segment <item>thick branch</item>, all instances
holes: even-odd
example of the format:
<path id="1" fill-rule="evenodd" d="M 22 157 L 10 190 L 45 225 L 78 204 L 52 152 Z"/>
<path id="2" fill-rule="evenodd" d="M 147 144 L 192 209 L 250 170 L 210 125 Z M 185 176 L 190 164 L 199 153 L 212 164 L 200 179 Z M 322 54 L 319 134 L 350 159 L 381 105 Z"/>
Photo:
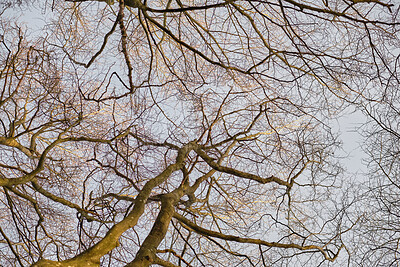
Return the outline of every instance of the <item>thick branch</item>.
<path id="1" fill-rule="evenodd" d="M 209 166 L 218 171 L 230 174 L 247 179 L 253 180 L 263 184 L 274 182 L 280 185 L 283 185 L 287 187 L 291 187 L 291 184 L 278 178 L 274 176 L 271 176 L 267 178 L 263 178 L 257 175 L 252 174 L 248 173 L 228 167 L 222 166 L 218 163 L 216 162 L 210 157 L 201 149 L 196 147 L 195 151 Z"/>
<path id="2" fill-rule="evenodd" d="M 137 254 L 134 260 L 125 267 L 147 267 L 155 261 L 156 256 L 157 248 L 160 243 L 164 238 L 166 233 L 168 230 L 169 224 L 175 211 L 174 205 L 178 200 L 172 197 L 163 197 L 162 202 L 161 209 L 151 230 L 149 234 L 144 241 Z"/>
<path id="3" fill-rule="evenodd" d="M 143 213 L 148 199 L 153 189 L 154 188 L 164 182 L 174 172 L 182 168 L 188 153 L 193 149 L 194 145 L 193 143 L 189 143 L 181 148 L 178 153 L 175 163 L 170 165 L 161 173 L 154 178 L 148 181 L 135 199 L 135 203 L 132 210 L 125 219 L 115 225 L 109 230 L 104 238 L 92 247 L 73 258 L 62 262 L 55 262 L 46 260 L 42 260 L 33 265 L 37 267 L 48 266 L 67 266 L 71 267 L 90 266 L 99 266 L 100 258 L 112 250 L 119 245 L 119 239 L 122 234 L 129 229 L 135 226 L 138 220 Z M 55 265 L 48 265 L 51 263 Z"/>
<path id="4" fill-rule="evenodd" d="M 204 236 L 208 236 L 215 237 L 220 239 L 242 243 L 247 243 L 252 244 L 263 245 L 268 247 L 285 248 L 289 249 L 308 250 L 316 250 L 320 252 L 324 255 L 325 259 L 330 261 L 334 261 L 339 254 L 340 250 L 332 257 L 327 254 L 327 250 L 322 247 L 314 245 L 304 246 L 292 243 L 286 244 L 288 243 L 268 242 L 263 240 L 250 238 L 246 238 L 230 235 L 228 235 L 217 232 L 200 227 L 183 216 L 177 213 L 172 216 L 177 219 L 177 220 L 193 230 L 197 233 Z"/>
<path id="5" fill-rule="evenodd" d="M 57 139 L 46 148 L 41 155 L 38 163 L 36 168 L 34 170 L 27 174 L 18 178 L 14 178 L 10 179 L 4 177 L 0 177 L 0 186 L 11 186 L 15 185 L 22 184 L 32 181 L 37 174 L 41 172 L 44 168 L 44 165 L 47 155 L 50 151 L 53 148 L 57 145 L 63 142 L 65 142 L 65 140 L 61 139 Z"/>

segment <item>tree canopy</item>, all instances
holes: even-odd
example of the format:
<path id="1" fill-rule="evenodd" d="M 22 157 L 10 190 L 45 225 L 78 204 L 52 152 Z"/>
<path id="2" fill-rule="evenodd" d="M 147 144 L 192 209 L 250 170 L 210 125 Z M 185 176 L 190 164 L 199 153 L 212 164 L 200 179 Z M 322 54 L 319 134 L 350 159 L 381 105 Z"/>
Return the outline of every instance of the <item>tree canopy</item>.
<path id="1" fill-rule="evenodd" d="M 6 1 L 0 4 L 0 143 L 0 265 L 15 266 L 326 266 L 336 265 L 387 266 L 398 264 L 399 225 L 398 114 L 399 4 L 394 1 L 366 0 L 301 1 L 285 0 L 173 0 L 86 0 L 52 1 L 33 0 L 29 1 Z M 361 129 L 369 172 L 362 175 L 368 183 L 344 168 L 341 137 L 336 125 L 341 116 L 355 109 L 363 112 L 368 122 Z"/>

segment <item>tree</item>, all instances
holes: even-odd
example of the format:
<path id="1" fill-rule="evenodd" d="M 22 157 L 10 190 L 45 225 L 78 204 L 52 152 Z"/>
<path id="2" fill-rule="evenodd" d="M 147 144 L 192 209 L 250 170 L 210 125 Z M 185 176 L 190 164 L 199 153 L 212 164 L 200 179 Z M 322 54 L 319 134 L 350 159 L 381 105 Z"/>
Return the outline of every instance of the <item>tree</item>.
<path id="1" fill-rule="evenodd" d="M 400 239 L 399 210 L 400 191 L 399 172 L 399 105 L 398 96 L 399 92 L 398 87 L 398 74 L 394 71 L 387 83 L 387 90 L 377 93 L 376 98 L 380 100 L 372 104 L 366 105 L 364 110 L 370 119 L 362 128 L 367 141 L 370 144 L 364 148 L 368 157 L 368 183 L 361 203 L 365 205 L 365 211 L 366 215 L 358 227 L 355 235 L 357 242 L 360 246 L 357 253 L 358 257 L 356 262 L 362 265 L 377 266 L 395 266 L 399 264 L 399 243 Z M 397 58 L 393 57 L 393 61 L 389 62 L 393 70 L 397 62 Z"/>
<path id="2" fill-rule="evenodd" d="M 369 97 L 372 86 L 382 78 L 380 61 L 386 54 L 374 42 L 390 40 L 397 31 L 395 7 L 388 1 L 320 1 L 311 3 L 292 1 L 154 1 L 80 1 L 29 2 L 30 9 L 39 9 L 45 21 L 39 32 L 6 17 L 29 5 L 3 5 L 1 46 L 0 151 L 1 219 L 0 224 L 2 265 L 63 266 L 147 266 L 154 264 L 165 266 L 273 266 L 330 264 L 346 246 L 343 236 L 355 226 L 358 217 L 348 214 L 342 184 L 345 178 L 335 153 L 340 143 L 330 124 L 348 105 Z"/>

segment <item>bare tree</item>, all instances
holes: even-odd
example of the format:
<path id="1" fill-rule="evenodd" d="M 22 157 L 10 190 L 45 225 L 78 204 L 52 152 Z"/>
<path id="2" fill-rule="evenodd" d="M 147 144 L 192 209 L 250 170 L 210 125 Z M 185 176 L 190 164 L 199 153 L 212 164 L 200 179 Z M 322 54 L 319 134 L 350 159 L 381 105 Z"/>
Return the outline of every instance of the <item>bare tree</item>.
<path id="1" fill-rule="evenodd" d="M 12 22 L 6 15 L 22 12 L 5 5 L 0 20 L 3 34 L 1 38 L 0 153 L 1 217 L 0 224 L 2 265 L 63 266 L 148 266 L 154 264 L 165 266 L 295 266 L 331 264 L 346 248 L 343 236 L 355 226 L 358 216 L 347 213 L 342 184 L 345 177 L 334 153 L 341 143 L 330 127 L 330 121 L 338 117 L 347 105 L 371 98 L 373 86 L 385 79 L 385 50 L 374 43 L 389 40 L 397 33 L 397 7 L 382 1 L 319 1 L 311 3 L 292 1 L 153 1 L 78 1 L 32 2 L 30 8 L 41 10 L 45 22 L 39 33 L 30 31 L 35 25 Z"/>
<path id="2" fill-rule="evenodd" d="M 377 266 L 396 266 L 400 264 L 399 257 L 400 229 L 399 221 L 400 197 L 399 164 L 399 142 L 400 132 L 399 126 L 398 73 L 393 74 L 387 85 L 387 90 L 377 93 L 381 100 L 365 107 L 365 113 L 371 118 L 362 128 L 367 141 L 365 148 L 368 156 L 367 160 L 368 166 L 368 183 L 360 203 L 364 205 L 366 214 L 355 232 L 355 243 L 359 244 L 356 253 L 355 262 L 360 265 Z"/>

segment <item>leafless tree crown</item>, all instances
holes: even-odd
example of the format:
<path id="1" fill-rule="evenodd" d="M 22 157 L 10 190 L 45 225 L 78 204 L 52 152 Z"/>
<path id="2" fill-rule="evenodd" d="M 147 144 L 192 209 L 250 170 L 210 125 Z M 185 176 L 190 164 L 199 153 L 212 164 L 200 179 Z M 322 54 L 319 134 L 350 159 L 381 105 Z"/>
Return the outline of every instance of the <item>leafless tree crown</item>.
<path id="1" fill-rule="evenodd" d="M 383 237 L 390 233 L 378 229 L 379 220 L 365 215 L 380 211 L 396 225 L 388 226 L 396 238 L 387 237 L 391 250 L 379 264 L 388 264 L 398 256 L 398 195 L 391 188 L 398 190 L 398 98 L 399 4 L 394 1 L 364 0 L 305 1 L 281 0 L 144 1 L 136 0 L 93 0 L 37 1 L 2 1 L 0 8 L 0 265 L 15 266 L 330 266 L 336 262 L 342 266 L 351 262 L 378 264 L 376 251 L 384 242 L 371 242 L 369 247 L 353 248 L 355 239 L 360 244 L 372 237 L 363 234 L 362 222 Z M 365 134 L 372 175 L 384 176 L 360 195 L 354 195 L 352 176 L 342 168 L 339 154 L 340 136 L 332 124 L 352 107 L 362 110 L 371 120 Z M 359 203 L 373 203 L 373 209 L 363 209 Z"/>

